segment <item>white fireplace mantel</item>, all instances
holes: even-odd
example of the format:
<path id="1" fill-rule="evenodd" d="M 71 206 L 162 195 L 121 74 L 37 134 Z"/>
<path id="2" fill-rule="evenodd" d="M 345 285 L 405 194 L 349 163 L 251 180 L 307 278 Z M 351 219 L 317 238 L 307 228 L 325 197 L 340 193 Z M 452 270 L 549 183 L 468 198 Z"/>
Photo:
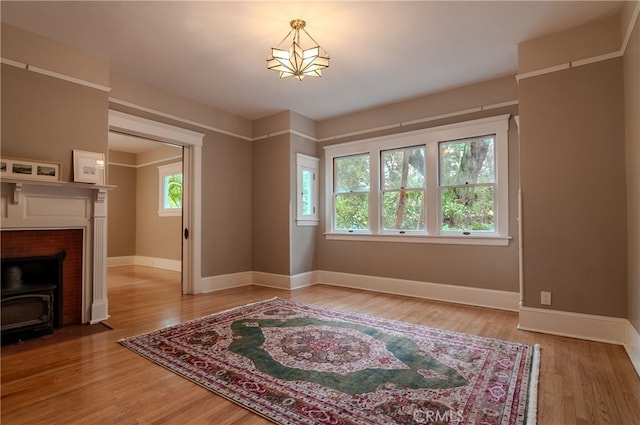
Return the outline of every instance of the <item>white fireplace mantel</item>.
<path id="1" fill-rule="evenodd" d="M 107 192 L 115 186 L 96 185 L 81 183 L 9 179 L 2 178 L 1 183 L 0 210 L 0 225 L 3 230 L 83 229 L 83 259 L 82 290 L 83 294 L 82 323 L 95 323 L 108 319 L 108 307 L 106 273 L 107 215 Z"/>

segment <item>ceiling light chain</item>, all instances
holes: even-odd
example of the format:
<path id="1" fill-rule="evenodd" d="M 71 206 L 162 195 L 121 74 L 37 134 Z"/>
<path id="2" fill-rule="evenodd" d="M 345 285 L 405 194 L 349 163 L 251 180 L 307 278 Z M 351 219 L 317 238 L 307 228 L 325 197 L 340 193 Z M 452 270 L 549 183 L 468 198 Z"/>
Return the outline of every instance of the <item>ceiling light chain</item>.
<path id="1" fill-rule="evenodd" d="M 306 23 L 303 19 L 294 19 L 290 21 L 291 29 L 276 48 L 271 48 L 271 53 L 267 59 L 267 68 L 279 72 L 280 78 L 284 78 L 293 76 L 301 81 L 306 76 L 321 77 L 321 70 L 329 66 L 329 55 L 313 38 L 305 29 Z M 300 29 L 316 46 L 307 49 L 303 49 L 300 40 Z M 294 32 L 291 46 L 285 50 L 278 47 Z"/>

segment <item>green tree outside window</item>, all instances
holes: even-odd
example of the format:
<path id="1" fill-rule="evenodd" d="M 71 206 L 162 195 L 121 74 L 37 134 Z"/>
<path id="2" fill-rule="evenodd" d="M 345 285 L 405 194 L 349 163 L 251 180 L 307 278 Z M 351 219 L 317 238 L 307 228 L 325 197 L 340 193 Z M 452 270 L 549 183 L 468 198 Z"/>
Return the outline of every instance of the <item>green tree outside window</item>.
<path id="1" fill-rule="evenodd" d="M 175 174 L 173 175 L 165 176 L 165 197 L 164 208 L 182 208 L 182 200 L 183 178 L 182 174 Z"/>

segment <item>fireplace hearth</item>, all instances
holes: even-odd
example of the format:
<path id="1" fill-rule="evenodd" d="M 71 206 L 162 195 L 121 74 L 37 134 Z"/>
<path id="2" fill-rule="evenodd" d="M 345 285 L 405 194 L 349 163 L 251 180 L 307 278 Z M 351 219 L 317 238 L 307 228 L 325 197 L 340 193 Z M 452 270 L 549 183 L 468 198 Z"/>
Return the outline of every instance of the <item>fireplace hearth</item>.
<path id="1" fill-rule="evenodd" d="M 3 344 L 46 334 L 52 333 L 54 329 L 63 325 L 63 263 L 66 256 L 66 251 L 61 251 L 55 255 L 6 258 L 2 258 L 1 303 L 1 314 L 0 337 Z"/>

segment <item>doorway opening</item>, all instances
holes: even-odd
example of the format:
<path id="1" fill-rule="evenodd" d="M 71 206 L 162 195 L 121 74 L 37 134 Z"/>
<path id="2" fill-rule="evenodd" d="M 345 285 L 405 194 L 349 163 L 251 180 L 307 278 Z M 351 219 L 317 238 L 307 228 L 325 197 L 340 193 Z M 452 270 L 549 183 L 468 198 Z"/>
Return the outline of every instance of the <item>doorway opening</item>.
<path id="1" fill-rule="evenodd" d="M 135 136 L 114 131 L 109 131 L 108 184 L 114 187 L 109 194 L 107 265 L 114 266 L 136 265 L 177 272 L 182 272 L 182 232 L 183 150 L 182 146 Z"/>
<path id="2" fill-rule="evenodd" d="M 196 294 L 202 292 L 201 261 L 201 249 L 199 232 L 201 220 L 201 166 L 202 146 L 204 134 L 178 127 L 116 111 L 109 110 L 109 131 L 166 143 L 182 147 L 182 228 L 181 235 L 182 245 L 181 272 L 182 294 Z"/>

